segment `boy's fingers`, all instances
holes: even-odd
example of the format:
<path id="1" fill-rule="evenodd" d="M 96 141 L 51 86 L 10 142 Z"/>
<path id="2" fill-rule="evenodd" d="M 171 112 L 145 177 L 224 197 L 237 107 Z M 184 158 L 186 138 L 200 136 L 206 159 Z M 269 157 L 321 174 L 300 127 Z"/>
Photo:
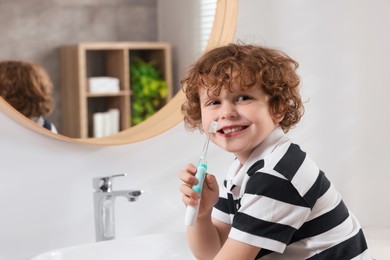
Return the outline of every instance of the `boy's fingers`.
<path id="1" fill-rule="evenodd" d="M 180 186 L 180 190 L 183 195 L 189 198 L 196 200 L 200 199 L 200 194 L 193 190 L 192 187 L 186 186 L 188 185 L 184 184 Z"/>
<path id="2" fill-rule="evenodd" d="M 193 189 L 189 187 L 183 184 L 183 185 L 180 186 L 180 190 L 182 193 L 182 200 L 185 205 L 193 205 L 193 206 L 197 205 L 200 198 L 200 194 L 192 190 Z"/>
<path id="3" fill-rule="evenodd" d="M 195 174 L 197 170 L 196 166 L 192 164 L 188 164 L 185 169 L 187 171 L 193 174 Z"/>
<path id="4" fill-rule="evenodd" d="M 198 182 L 197 178 L 196 178 L 192 175 L 185 171 L 183 171 L 179 173 L 179 179 L 184 182 L 187 186 L 191 186 L 192 188 L 192 186 L 197 184 Z"/>

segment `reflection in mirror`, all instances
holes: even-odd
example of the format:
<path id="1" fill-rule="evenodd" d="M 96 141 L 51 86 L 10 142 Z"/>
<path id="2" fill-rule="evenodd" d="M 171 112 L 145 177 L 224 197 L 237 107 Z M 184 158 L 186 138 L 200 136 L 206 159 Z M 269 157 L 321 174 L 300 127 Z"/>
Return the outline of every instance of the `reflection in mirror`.
<path id="1" fill-rule="evenodd" d="M 173 69 L 173 73 L 174 89 L 175 93 L 180 89 L 179 82 L 182 76 L 190 65 L 199 57 L 201 53 L 206 47 L 214 20 L 217 4 L 216 0 L 179 1 L 175 0 L 160 0 L 158 7 L 158 37 L 160 41 L 168 42 L 172 45 Z M 175 10 L 175 15 L 172 15 L 172 10 Z"/>
<path id="2" fill-rule="evenodd" d="M 52 78 L 55 86 L 55 98 L 57 106 L 51 118 L 55 124 L 59 125 L 60 112 L 58 108 L 62 101 L 59 96 L 59 47 L 66 45 L 89 41 L 103 42 L 112 41 L 146 41 L 150 42 L 169 41 L 169 32 L 174 32 L 173 35 L 176 42 L 171 41 L 172 47 L 174 72 L 173 87 L 174 91 L 178 91 L 178 80 L 187 67 L 200 54 L 200 49 L 194 47 L 200 43 L 189 36 L 184 23 L 189 17 L 193 18 L 195 9 L 179 10 L 180 2 L 198 2 L 196 1 L 175 1 L 171 0 L 145 1 L 131 1 L 131 3 L 111 4 L 102 5 L 96 0 L 96 4 L 85 6 L 77 2 L 67 3 L 52 3 L 48 5 L 34 5 L 29 2 L 17 2 L 13 8 L 17 8 L 19 12 L 8 13 L 0 10 L 1 16 L 7 18 L 7 27 L 3 31 L 12 31 L 12 35 L 8 34 L 1 39 L 0 59 L 27 60 L 34 61 L 44 67 Z M 183 99 L 182 93 L 180 92 L 170 100 L 169 104 L 165 106 L 153 116 L 140 124 L 119 133 L 111 137 L 95 139 L 75 139 L 60 135 L 54 135 L 49 132 L 37 127 L 28 120 L 22 118 L 0 99 L 0 109 L 20 123 L 40 133 L 66 141 L 102 145 L 124 144 L 144 140 L 167 130 L 181 121 L 180 105 Z M 233 39 L 235 27 L 237 0 L 217 0 L 216 17 L 208 47 L 229 42 Z M 175 14 L 179 19 L 175 21 L 165 19 L 160 10 L 165 10 L 167 17 L 175 10 Z M 182 61 L 181 53 L 187 54 L 187 61 Z M 192 26 L 200 27 L 191 20 Z M 163 31 L 164 23 L 166 27 Z M 179 40 L 180 36 L 184 40 Z M 188 49 L 178 49 L 184 47 Z"/>
<path id="3" fill-rule="evenodd" d="M 0 52 L 0 59 L 26 60 L 41 64 L 48 72 L 54 83 L 55 108 L 50 118 L 57 126 L 61 134 L 73 133 L 78 130 L 64 131 L 69 128 L 68 120 L 61 120 L 64 116 L 63 103 L 75 103 L 68 106 L 78 106 L 76 99 L 64 101 L 61 96 L 61 88 L 65 88 L 60 81 L 60 73 L 61 61 L 57 51 L 63 46 L 72 45 L 81 42 L 121 42 L 125 41 L 136 42 L 144 41 L 151 42 L 168 42 L 172 48 L 172 64 L 175 68 L 168 73 L 175 78 L 168 82 L 170 90 L 169 97 L 179 90 L 178 82 L 184 69 L 201 51 L 200 46 L 204 47 L 204 40 L 208 35 L 212 19 L 206 20 L 202 17 L 213 17 L 215 12 L 216 0 L 183 1 L 173 0 L 153 1 L 134 1 L 130 4 L 109 4 L 102 5 L 97 1 L 92 1 L 90 7 L 77 3 L 65 4 L 55 3 L 41 7 L 32 8 L 31 4 L 24 3 L 12 4 L 11 8 L 19 10 L 12 14 L 6 14 L 4 9 L 0 10 L 1 16 L 7 16 L 7 31 L 12 30 L 13 36 L 3 39 L 6 49 Z M 78 29 L 72 32 L 72 38 L 69 37 L 71 33 L 68 29 L 57 27 L 65 24 L 69 27 Z M 29 30 L 18 26 L 21 20 L 25 20 Z M 28 45 L 28 49 L 22 47 L 17 40 L 22 40 Z M 72 19 L 64 20 L 67 13 L 72 13 Z M 131 124 L 124 124 L 122 129 L 128 128 Z M 70 135 L 78 138 L 87 136 Z M 120 79 L 126 82 L 129 77 Z M 44 15 L 35 16 L 43 11 Z M 202 21 L 206 26 L 198 24 Z M 171 16 L 174 8 L 175 15 Z M 201 39 L 200 35 L 207 35 Z M 123 115 L 122 122 L 126 122 Z M 121 85 L 129 83 L 121 82 Z M 87 22 L 88 19 L 94 23 Z M 80 31 L 84 33 L 76 33 Z"/>
<path id="4" fill-rule="evenodd" d="M 0 96 L 16 109 L 19 112 L 39 125 L 55 133 L 58 133 L 55 125 L 46 119 L 47 115 L 51 113 L 54 107 L 54 101 L 52 96 L 53 88 L 53 84 L 47 72 L 40 66 L 34 63 L 18 61 L 0 61 Z"/>

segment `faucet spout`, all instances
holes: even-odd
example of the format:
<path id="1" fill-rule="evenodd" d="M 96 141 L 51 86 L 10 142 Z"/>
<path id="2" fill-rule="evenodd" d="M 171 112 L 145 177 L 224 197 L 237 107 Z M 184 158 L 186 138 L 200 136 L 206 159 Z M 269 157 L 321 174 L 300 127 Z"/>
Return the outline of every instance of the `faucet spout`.
<path id="1" fill-rule="evenodd" d="M 139 197 L 143 192 L 143 190 L 136 190 L 128 192 L 128 200 L 131 202 L 137 201 Z"/>
<path id="2" fill-rule="evenodd" d="M 112 196 L 119 197 L 123 197 L 127 198 L 128 201 L 132 202 L 137 201 L 139 196 L 143 193 L 143 190 L 122 190 L 120 191 L 113 191 L 111 192 Z"/>

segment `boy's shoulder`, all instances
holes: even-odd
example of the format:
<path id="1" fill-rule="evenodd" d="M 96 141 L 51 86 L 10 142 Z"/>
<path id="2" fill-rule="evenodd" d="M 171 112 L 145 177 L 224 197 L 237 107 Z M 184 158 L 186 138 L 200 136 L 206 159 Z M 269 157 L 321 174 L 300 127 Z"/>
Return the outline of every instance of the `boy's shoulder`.
<path id="1" fill-rule="evenodd" d="M 301 172 L 310 173 L 313 171 L 318 172 L 319 170 L 315 163 L 301 148 L 298 144 L 292 142 L 288 139 L 285 139 L 276 146 L 268 155 L 263 158 L 261 158 L 251 165 L 246 173 L 250 176 L 259 171 L 266 173 L 275 174 L 279 175 L 284 178 L 290 181 L 295 177 L 297 173 L 303 173 Z"/>
<path id="2" fill-rule="evenodd" d="M 322 192 L 328 188 L 330 184 L 325 175 L 317 166 L 313 160 L 301 149 L 299 145 L 290 142 L 278 147 L 267 157 L 256 162 L 249 168 L 246 186 L 256 186 L 260 189 L 273 190 L 277 186 L 285 191 L 295 191 L 290 193 L 291 197 L 300 198 L 307 203 L 304 205 L 312 207 Z"/>
<path id="3" fill-rule="evenodd" d="M 295 174 L 306 160 L 311 160 L 307 157 L 305 152 L 300 148 L 300 146 L 294 143 L 290 142 L 289 146 L 283 147 L 278 151 L 275 151 L 274 158 L 273 162 L 274 162 L 273 170 L 274 170 L 281 174 L 286 178 L 291 181 Z"/>

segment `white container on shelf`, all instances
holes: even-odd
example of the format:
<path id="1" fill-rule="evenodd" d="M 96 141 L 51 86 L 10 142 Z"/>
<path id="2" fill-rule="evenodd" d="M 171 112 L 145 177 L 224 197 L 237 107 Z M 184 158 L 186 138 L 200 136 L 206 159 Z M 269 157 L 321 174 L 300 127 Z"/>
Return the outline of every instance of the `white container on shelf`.
<path id="1" fill-rule="evenodd" d="M 112 92 L 116 93 L 120 91 L 120 87 L 119 80 L 118 78 L 110 77 L 90 77 L 89 79 L 88 77 L 88 82 L 89 92 L 92 93 L 105 93 Z"/>

